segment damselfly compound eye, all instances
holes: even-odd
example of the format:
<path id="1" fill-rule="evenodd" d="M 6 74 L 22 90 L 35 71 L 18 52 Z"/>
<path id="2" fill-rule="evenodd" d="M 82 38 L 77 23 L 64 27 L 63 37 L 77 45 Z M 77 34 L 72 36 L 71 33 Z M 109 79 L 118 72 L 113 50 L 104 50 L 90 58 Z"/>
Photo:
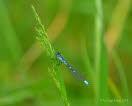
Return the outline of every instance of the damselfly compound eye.
<path id="1" fill-rule="evenodd" d="M 60 55 L 62 53 L 58 52 L 57 51 L 56 55 Z"/>

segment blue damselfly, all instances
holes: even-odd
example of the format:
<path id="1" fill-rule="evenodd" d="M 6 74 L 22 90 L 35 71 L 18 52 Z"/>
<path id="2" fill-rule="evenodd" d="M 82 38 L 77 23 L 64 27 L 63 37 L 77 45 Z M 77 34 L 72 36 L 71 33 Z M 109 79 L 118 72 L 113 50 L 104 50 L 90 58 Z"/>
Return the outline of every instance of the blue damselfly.
<path id="1" fill-rule="evenodd" d="M 83 81 L 83 83 L 87 84 L 85 85 L 90 85 L 88 81 L 86 80 L 85 79 L 81 74 L 68 63 L 61 54 L 62 53 L 58 52 L 56 54 L 58 60 L 62 62 L 64 64 L 70 69 L 68 70 L 72 70 L 71 71 L 75 77 L 78 77 L 76 78 L 80 80 Z"/>

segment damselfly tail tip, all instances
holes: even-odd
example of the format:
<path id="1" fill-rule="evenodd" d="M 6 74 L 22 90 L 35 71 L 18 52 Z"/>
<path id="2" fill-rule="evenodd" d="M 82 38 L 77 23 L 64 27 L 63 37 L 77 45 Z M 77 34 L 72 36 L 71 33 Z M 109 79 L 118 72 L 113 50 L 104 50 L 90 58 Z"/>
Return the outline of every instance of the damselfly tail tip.
<path id="1" fill-rule="evenodd" d="M 88 81 L 84 80 L 84 83 L 88 86 L 90 86 L 90 83 Z"/>

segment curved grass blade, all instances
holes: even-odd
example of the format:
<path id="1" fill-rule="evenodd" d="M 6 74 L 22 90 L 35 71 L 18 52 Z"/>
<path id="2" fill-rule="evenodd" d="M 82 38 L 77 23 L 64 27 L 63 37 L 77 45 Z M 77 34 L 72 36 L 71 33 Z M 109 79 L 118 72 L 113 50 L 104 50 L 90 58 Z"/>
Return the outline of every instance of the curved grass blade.
<path id="1" fill-rule="evenodd" d="M 123 94 L 123 98 L 128 98 L 129 96 L 127 83 L 127 79 L 125 75 L 124 69 L 120 59 L 118 55 L 114 50 L 112 53 L 112 55 L 114 60 L 114 64 L 115 64 L 118 72 L 121 78 L 122 88 Z"/>
<path id="2" fill-rule="evenodd" d="M 16 64 L 18 63 L 19 59 L 20 59 L 22 54 L 20 53 L 22 53 L 22 49 L 18 39 L 11 23 L 9 18 L 8 13 L 5 7 L 4 2 L 5 1 L 0 0 L 0 25 L 1 33 L 2 33 L 1 35 L 5 42 L 5 47 L 6 45 L 8 49 L 7 53 L 8 52 L 11 54 L 13 62 Z"/>

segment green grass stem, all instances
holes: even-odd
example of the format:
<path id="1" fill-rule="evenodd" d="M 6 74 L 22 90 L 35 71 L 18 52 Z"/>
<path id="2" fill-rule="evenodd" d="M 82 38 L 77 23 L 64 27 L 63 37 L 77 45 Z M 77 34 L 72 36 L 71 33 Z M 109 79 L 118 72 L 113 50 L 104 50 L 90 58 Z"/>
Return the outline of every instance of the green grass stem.
<path id="1" fill-rule="evenodd" d="M 56 53 L 54 48 L 52 46 L 48 38 L 48 36 L 43 25 L 42 24 L 40 19 L 34 7 L 32 6 L 33 11 L 35 15 L 35 17 L 37 21 L 38 25 L 36 29 L 37 33 L 38 33 L 38 37 L 37 38 L 40 42 L 43 48 L 44 47 L 46 50 L 47 54 L 49 58 L 49 59 L 56 58 L 55 53 Z M 62 76 L 61 72 L 62 72 L 58 65 L 56 65 L 57 63 L 55 60 L 52 64 L 52 69 L 49 69 L 49 72 L 52 76 L 56 84 L 60 91 L 60 92 L 65 104 L 65 106 L 69 106 L 68 100 L 67 97 L 66 90 Z"/>
<path id="2" fill-rule="evenodd" d="M 104 42 L 104 36 L 105 38 L 104 33 L 103 20 L 102 5 L 102 1 L 100 0 L 96 0 L 96 9 L 97 13 L 96 11 L 95 22 L 96 22 L 95 25 L 96 25 L 95 28 L 95 33 L 96 31 L 95 36 L 95 63 L 96 79 L 96 87 L 97 91 L 96 89 L 97 98 L 96 96 L 98 106 L 106 106 L 107 104 L 107 102 L 101 102 L 100 99 L 107 99 L 108 97 L 108 58 L 107 53 L 106 46 Z"/>

